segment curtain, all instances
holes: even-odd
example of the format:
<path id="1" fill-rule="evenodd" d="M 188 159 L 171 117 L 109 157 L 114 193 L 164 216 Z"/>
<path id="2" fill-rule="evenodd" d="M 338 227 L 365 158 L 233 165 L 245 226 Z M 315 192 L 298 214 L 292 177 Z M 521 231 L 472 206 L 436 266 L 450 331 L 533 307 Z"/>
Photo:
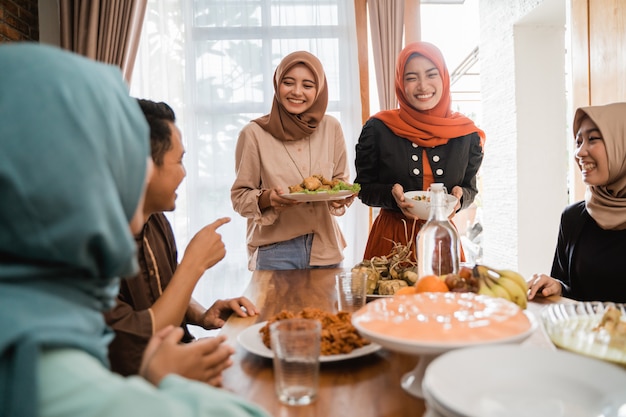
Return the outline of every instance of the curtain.
<path id="1" fill-rule="evenodd" d="M 397 100 L 395 96 L 395 74 L 396 58 L 402 48 L 402 43 L 404 27 L 404 1 L 390 0 L 368 0 L 373 55 L 380 108 L 382 110 L 397 108 Z"/>
<path id="2" fill-rule="evenodd" d="M 99 61 L 119 66 L 127 82 L 130 82 L 146 7 L 147 0 L 59 0 L 60 21 L 61 33 L 60 39 L 61 47 Z"/>
<path id="3" fill-rule="evenodd" d="M 274 93 L 272 82 L 275 67 L 286 54 L 296 50 L 306 50 L 317 56 L 324 66 L 329 86 L 329 103 L 327 112 L 339 120 L 345 136 L 351 169 L 351 180 L 355 178 L 354 159 L 355 145 L 362 126 L 356 45 L 356 33 L 353 2 L 342 0 L 197 0 L 191 1 L 163 0 L 149 0 L 131 88 L 131 95 L 169 103 L 175 111 L 186 151 L 184 160 L 187 176 L 179 188 L 176 211 L 166 214 L 172 223 L 179 248 L 179 260 L 189 239 L 202 227 L 221 217 L 230 217 L 232 221 L 219 229 L 227 251 L 226 257 L 204 274 L 194 292 L 194 297 L 208 308 L 216 298 L 239 296 L 250 276 L 247 266 L 246 239 L 246 220 L 232 209 L 230 190 L 235 178 L 234 151 L 239 132 L 250 120 L 269 112 Z M 344 216 L 337 218 L 348 245 L 343 266 L 348 268 L 361 261 L 368 232 L 367 207 L 356 200 Z"/>

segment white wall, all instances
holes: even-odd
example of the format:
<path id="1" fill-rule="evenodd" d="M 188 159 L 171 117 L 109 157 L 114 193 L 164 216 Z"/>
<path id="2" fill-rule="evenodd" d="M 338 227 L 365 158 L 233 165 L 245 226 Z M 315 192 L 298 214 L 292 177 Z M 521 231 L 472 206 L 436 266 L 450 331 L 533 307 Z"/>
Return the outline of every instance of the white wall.
<path id="1" fill-rule="evenodd" d="M 487 135 L 485 158 L 482 169 L 483 189 L 484 263 L 495 267 L 517 269 L 527 278 L 535 272 L 549 273 L 556 243 L 560 213 L 567 203 L 567 110 L 565 87 L 565 0 L 480 0 L 481 41 L 480 46 L 481 84 L 483 112 L 483 127 Z"/>
<path id="2" fill-rule="evenodd" d="M 526 276 L 535 272 L 549 272 L 553 257 L 561 211 L 567 204 L 567 184 L 568 156 L 566 139 L 566 107 L 564 73 L 565 64 L 563 43 L 564 35 L 564 26 L 551 26 L 517 25 L 514 30 L 515 38 L 517 125 L 517 164 L 520 170 L 518 174 L 518 267 Z"/>

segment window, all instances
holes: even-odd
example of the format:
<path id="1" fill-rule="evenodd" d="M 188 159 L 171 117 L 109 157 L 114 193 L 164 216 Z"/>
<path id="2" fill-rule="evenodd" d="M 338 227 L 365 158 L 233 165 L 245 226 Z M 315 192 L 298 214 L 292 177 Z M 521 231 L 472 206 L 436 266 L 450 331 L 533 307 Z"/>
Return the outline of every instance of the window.
<path id="1" fill-rule="evenodd" d="M 227 249 L 226 258 L 206 273 L 196 288 L 194 296 L 207 307 L 218 297 L 231 297 L 240 295 L 251 274 L 247 270 L 246 220 L 232 210 L 230 188 L 234 180 L 234 151 L 239 131 L 250 120 L 269 112 L 273 96 L 273 76 L 275 68 L 283 56 L 296 50 L 306 50 L 316 55 L 324 66 L 329 87 L 329 103 L 327 111 L 342 123 L 354 179 L 354 149 L 361 127 L 360 102 L 353 5 L 352 1 L 336 0 L 198 0 L 181 2 L 177 0 L 149 0 L 141 42 L 131 86 L 131 95 L 166 102 L 176 111 L 187 153 L 184 161 L 188 175 L 179 188 L 176 211 L 168 215 L 174 228 L 181 257 L 186 244 L 196 231 L 220 217 L 229 216 L 233 220 L 219 229 Z M 367 209 L 356 201 L 345 216 L 338 218 L 348 244 L 344 266 L 348 267 L 361 260 L 367 236 Z"/>

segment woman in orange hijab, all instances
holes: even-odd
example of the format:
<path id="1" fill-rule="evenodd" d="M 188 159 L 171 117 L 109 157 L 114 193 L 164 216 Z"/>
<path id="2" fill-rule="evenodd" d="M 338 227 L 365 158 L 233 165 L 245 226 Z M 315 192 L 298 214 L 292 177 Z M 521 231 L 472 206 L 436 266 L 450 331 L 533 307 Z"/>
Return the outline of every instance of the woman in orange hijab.
<path id="1" fill-rule="evenodd" d="M 363 259 L 387 255 L 392 251 L 394 242 L 404 244 L 412 243 L 420 227 L 427 219 L 418 219 L 405 209 L 412 204 L 404 200 L 404 191 L 427 190 L 433 182 L 443 183 L 459 201 L 455 210 L 464 209 L 472 203 L 477 193 L 476 175 L 482 162 L 485 135 L 470 119 L 451 109 L 450 78 L 443 56 L 437 47 L 427 42 L 416 42 L 408 45 L 400 52 L 396 66 L 395 87 L 400 109 L 382 111 L 372 116 L 364 125 L 356 149 L 356 182 L 361 185 L 359 197 L 365 205 L 382 208 L 371 229 Z"/>

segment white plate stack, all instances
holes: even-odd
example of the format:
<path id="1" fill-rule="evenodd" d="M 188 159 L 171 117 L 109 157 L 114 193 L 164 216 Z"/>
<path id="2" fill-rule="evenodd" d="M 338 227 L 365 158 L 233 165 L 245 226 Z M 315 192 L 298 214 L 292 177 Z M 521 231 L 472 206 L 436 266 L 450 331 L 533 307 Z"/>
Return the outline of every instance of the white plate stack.
<path id="1" fill-rule="evenodd" d="M 564 351 L 554 351 L 535 347 L 515 345 L 496 345 L 455 350 L 444 354 L 433 360 L 426 370 L 422 388 L 429 410 L 425 417 L 566 417 L 600 416 L 626 417 L 626 372 L 624 368 L 595 359 Z"/>

